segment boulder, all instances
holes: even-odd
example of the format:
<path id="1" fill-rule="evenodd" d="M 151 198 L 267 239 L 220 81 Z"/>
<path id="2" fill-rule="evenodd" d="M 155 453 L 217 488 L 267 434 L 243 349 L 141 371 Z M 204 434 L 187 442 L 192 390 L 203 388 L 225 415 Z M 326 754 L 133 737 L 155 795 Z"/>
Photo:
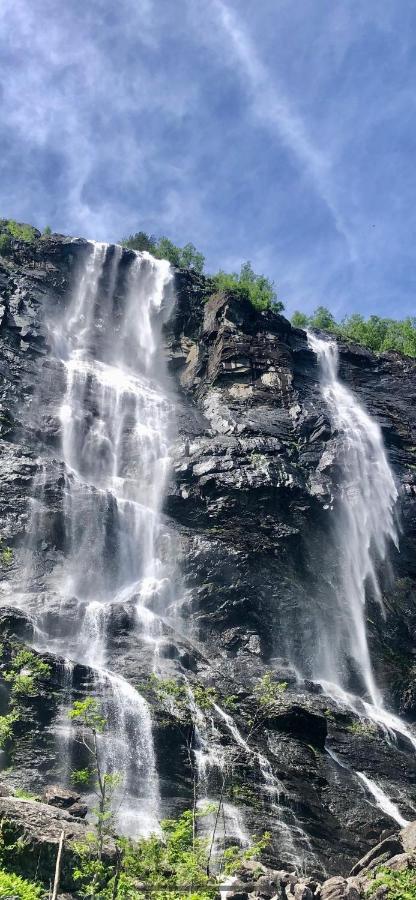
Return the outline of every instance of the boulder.
<path id="1" fill-rule="evenodd" d="M 73 817 L 69 812 L 37 801 L 0 797 L 0 823 L 4 844 L 4 855 L 6 866 L 8 862 L 8 847 L 12 856 L 13 871 L 29 879 L 35 879 L 48 883 L 54 876 L 58 846 L 62 830 L 65 834 L 61 881 L 62 891 L 72 891 L 75 887 L 73 873 L 76 857 L 75 844 L 85 842 L 87 834 L 92 832 L 91 825 Z M 110 864 L 116 858 L 116 845 L 111 839 L 106 839 L 104 850 L 104 861 Z"/>
<path id="2" fill-rule="evenodd" d="M 385 864 L 396 855 L 402 853 L 403 849 L 403 845 L 399 835 L 394 835 L 382 841 L 370 850 L 352 869 L 350 875 L 353 876 L 365 873 L 372 870 L 378 866 Z"/>
<path id="3" fill-rule="evenodd" d="M 68 809 L 75 804 L 78 804 L 81 799 L 80 795 L 73 791 L 65 788 L 59 785 L 51 785 L 46 788 L 41 798 L 41 802 L 62 809 Z"/>
<path id="4" fill-rule="evenodd" d="M 416 850 L 416 822 L 410 822 L 406 827 L 401 830 L 400 835 L 401 842 L 405 851 L 412 851 Z"/>
<path id="5" fill-rule="evenodd" d="M 41 798 L 42 802 L 60 809 L 65 809 L 73 816 L 80 818 L 85 818 L 88 812 L 88 807 L 86 803 L 82 801 L 81 796 L 75 792 L 71 790 L 58 785 L 53 785 L 46 788 Z"/>

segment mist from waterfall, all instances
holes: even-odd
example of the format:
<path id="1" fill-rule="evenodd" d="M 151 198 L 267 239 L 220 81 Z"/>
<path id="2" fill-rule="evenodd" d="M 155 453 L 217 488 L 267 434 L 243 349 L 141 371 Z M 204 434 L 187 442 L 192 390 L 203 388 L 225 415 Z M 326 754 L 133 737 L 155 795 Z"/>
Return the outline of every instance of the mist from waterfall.
<path id="1" fill-rule="evenodd" d="M 169 425 L 172 409 L 166 394 L 161 346 L 162 326 L 172 311 L 174 299 L 172 274 L 168 261 L 155 260 L 148 254 L 123 254 L 122 248 L 93 243 L 64 317 L 49 323 L 52 346 L 64 369 L 66 388 L 59 413 L 65 478 L 64 501 L 64 558 L 49 575 L 47 587 L 53 600 L 54 629 L 38 636 L 38 646 L 91 669 L 94 674 L 94 690 L 100 698 L 108 726 L 100 747 L 105 765 L 123 776 L 115 801 L 118 830 L 135 837 L 158 829 L 159 797 L 150 712 L 146 701 L 124 677 L 112 671 L 107 652 L 112 612 L 118 603 L 129 609 L 142 641 L 155 642 L 151 604 L 162 603 L 167 582 L 163 553 L 163 532 L 160 512 L 169 466 Z M 41 540 L 42 516 L 31 521 Z"/>
<path id="2" fill-rule="evenodd" d="M 322 396 L 327 406 L 338 449 L 337 464 L 340 469 L 339 489 L 340 497 L 337 505 L 336 542 L 338 556 L 335 581 L 325 614 L 320 623 L 319 645 L 315 651 L 316 669 L 313 677 L 325 684 L 328 693 L 334 693 L 340 699 L 347 696 L 351 672 L 372 707 L 379 709 L 383 707 L 382 695 L 375 681 L 368 644 L 366 622 L 366 601 L 367 591 L 382 606 L 382 599 L 376 566 L 385 559 L 390 542 L 397 542 L 394 514 L 397 491 L 384 448 L 381 430 L 377 422 L 373 421 L 351 391 L 338 379 L 338 349 L 335 341 L 322 339 L 309 332 L 308 342 L 319 361 Z"/>

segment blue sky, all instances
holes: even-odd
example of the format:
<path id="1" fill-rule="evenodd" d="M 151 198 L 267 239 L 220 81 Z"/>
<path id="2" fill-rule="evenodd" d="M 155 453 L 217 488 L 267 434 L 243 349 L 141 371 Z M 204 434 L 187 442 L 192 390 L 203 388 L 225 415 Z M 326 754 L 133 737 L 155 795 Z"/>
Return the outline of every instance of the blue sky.
<path id="1" fill-rule="evenodd" d="M 249 258 L 256 270 L 272 277 L 289 314 L 295 307 L 309 311 L 322 302 L 339 316 L 355 310 L 394 316 L 416 315 L 416 5 L 407 0 L 197 0 L 0 0 L 0 214 L 63 232 L 109 241 L 139 229 L 167 235 L 180 244 L 191 241 L 206 255 L 208 269 L 233 269 Z"/>

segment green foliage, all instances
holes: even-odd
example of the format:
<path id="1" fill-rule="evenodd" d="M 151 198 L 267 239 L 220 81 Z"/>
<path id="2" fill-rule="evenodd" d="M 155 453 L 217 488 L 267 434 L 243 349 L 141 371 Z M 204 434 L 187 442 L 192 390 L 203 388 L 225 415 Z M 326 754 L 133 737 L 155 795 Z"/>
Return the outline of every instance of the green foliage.
<path id="1" fill-rule="evenodd" d="M 42 233 L 43 236 L 48 236 L 52 234 L 52 230 L 50 226 L 48 225 L 46 225 Z"/>
<path id="2" fill-rule="evenodd" d="M 130 235 L 122 239 L 120 243 L 125 247 L 140 252 L 146 251 L 154 254 L 156 247 L 156 240 L 154 236 L 150 235 L 143 231 L 138 232 Z"/>
<path id="3" fill-rule="evenodd" d="M 149 679 L 149 683 L 160 700 L 165 700 L 170 699 L 177 705 L 181 707 L 187 706 L 188 696 L 185 684 L 175 679 L 162 678 L 153 673 L 152 673 Z"/>
<path id="4" fill-rule="evenodd" d="M 296 328 L 308 329 L 310 322 L 309 317 L 305 314 L 297 310 L 293 314 L 291 320 L 292 325 Z"/>
<path id="5" fill-rule="evenodd" d="M 316 329 L 323 330 L 335 331 L 337 326 L 335 319 L 331 312 L 325 306 L 318 306 L 315 310 L 309 321 L 309 326 Z"/>
<path id="6" fill-rule="evenodd" d="M 24 224 L 20 224 L 13 220 L 8 220 L 7 225 L 7 229 L 10 234 L 15 238 L 26 242 L 31 243 L 35 240 L 36 236 L 36 231 L 32 226 Z"/>
<path id="7" fill-rule="evenodd" d="M 280 695 L 286 691 L 288 687 L 288 683 L 283 681 L 279 682 L 275 680 L 273 672 L 268 672 L 260 679 L 255 688 L 259 703 L 263 707 L 267 707 L 274 704 L 278 700 Z"/>
<path id="8" fill-rule="evenodd" d="M 13 736 L 13 728 L 15 723 L 18 719 L 18 716 L 14 713 L 9 713 L 6 715 L 0 716 L 0 748 L 4 749 L 12 742 Z"/>
<path id="9" fill-rule="evenodd" d="M 215 688 L 211 687 L 205 687 L 202 685 L 195 685 L 193 689 L 193 694 L 196 705 L 203 711 L 209 711 L 213 706 L 214 702 L 217 702 L 217 693 Z"/>
<path id="10" fill-rule="evenodd" d="M 76 785 L 81 786 L 88 786 L 94 777 L 94 770 L 90 768 L 86 767 L 87 768 L 76 770 L 71 771 L 71 782 Z"/>
<path id="11" fill-rule="evenodd" d="M 48 678 L 51 672 L 50 666 L 28 649 L 22 648 L 13 657 L 10 664 L 11 669 L 3 674 L 3 679 L 11 684 L 11 692 L 12 700 L 16 705 L 19 698 L 36 696 L 38 692 L 39 681 Z"/>
<path id="12" fill-rule="evenodd" d="M 0 897 L 12 897 L 18 900 L 39 900 L 42 892 L 41 887 L 32 882 L 26 880 L 15 874 L 7 872 L 0 868 Z"/>
<path id="13" fill-rule="evenodd" d="M 82 701 L 75 701 L 71 709 L 68 714 L 70 719 L 84 728 L 91 730 L 94 733 L 102 734 L 106 725 L 106 720 L 102 714 L 100 705 L 96 699 L 91 696 Z"/>
<path id="14" fill-rule="evenodd" d="M 18 788 L 14 788 L 14 796 L 19 799 L 37 801 L 40 799 L 38 795 L 24 789 Z"/>
<path id="15" fill-rule="evenodd" d="M 255 808 L 261 805 L 258 794 L 246 782 L 241 784 L 232 784 L 227 793 L 230 798 L 253 807 Z"/>
<path id="16" fill-rule="evenodd" d="M 14 652 L 9 664 L 11 669 L 2 673 L 2 678 L 11 685 L 9 709 L 8 714 L 0 717 L 0 748 L 5 749 L 12 743 L 15 725 L 24 719 L 27 699 L 34 697 L 38 694 L 39 682 L 47 678 L 51 671 L 50 666 L 28 649 L 22 648 Z"/>
<path id="17" fill-rule="evenodd" d="M 0 561 L 3 566 L 8 566 L 12 564 L 13 560 L 13 551 L 11 547 L 5 546 L 0 546 Z"/>
<path id="18" fill-rule="evenodd" d="M 182 248 L 178 247 L 169 239 L 165 237 L 160 237 L 156 243 L 154 253 L 157 258 L 169 260 L 171 264 L 180 268 L 184 268 L 192 270 L 198 273 L 202 273 L 204 268 L 205 260 L 203 254 L 196 250 L 193 244 L 189 243 Z"/>
<path id="19" fill-rule="evenodd" d="M 366 893 L 368 897 L 373 897 L 381 886 L 388 888 L 386 896 L 387 900 L 416 900 L 416 869 L 406 869 L 399 871 L 392 870 L 388 867 L 378 867 L 375 873 L 375 879 L 367 889 Z"/>
<path id="20" fill-rule="evenodd" d="M 230 695 L 222 698 L 222 704 L 224 708 L 231 712 L 237 711 L 238 707 L 238 695 Z"/>
<path id="21" fill-rule="evenodd" d="M 223 855 L 224 863 L 224 873 L 227 875 L 232 875 L 238 870 L 241 865 L 242 861 L 246 861 L 256 859 L 260 856 L 269 845 L 271 840 L 271 832 L 265 832 L 262 836 L 254 840 L 250 847 L 242 852 L 238 847 L 230 847 L 225 850 Z"/>
<path id="22" fill-rule="evenodd" d="M 370 737 L 375 735 L 377 732 L 376 726 L 372 723 L 366 723 L 354 721 L 345 728 L 352 734 Z"/>
<path id="23" fill-rule="evenodd" d="M 6 256 L 9 254 L 11 247 L 11 238 L 9 234 L 3 233 L 0 236 L 0 256 Z"/>
<path id="24" fill-rule="evenodd" d="M 182 248 L 176 245 L 168 238 L 163 236 L 158 238 L 141 231 L 122 239 L 121 244 L 126 247 L 138 251 L 147 251 L 157 258 L 162 259 L 166 259 L 173 265 L 177 267 L 192 270 L 198 273 L 202 273 L 204 268 L 205 260 L 203 254 L 198 251 L 192 243 L 188 243 Z"/>
<path id="25" fill-rule="evenodd" d="M 218 291 L 231 292 L 239 297 L 250 301 L 255 308 L 260 311 L 269 309 L 273 309 L 276 312 L 281 312 L 284 308 L 283 302 L 277 300 L 276 293 L 274 289 L 274 283 L 262 275 L 256 275 L 252 268 L 251 263 L 247 261 L 241 265 L 240 273 L 227 273 L 223 271 L 219 271 L 213 278 L 214 286 Z"/>
<path id="26" fill-rule="evenodd" d="M 402 320 L 396 320 L 373 315 L 366 319 L 360 313 L 354 313 L 337 323 L 331 312 L 323 306 L 319 306 L 310 317 L 298 311 L 292 315 L 292 324 L 296 327 L 324 330 L 337 334 L 344 339 L 353 341 L 365 346 L 377 353 L 389 350 L 394 350 L 411 357 L 416 357 L 416 317 L 408 317 Z"/>

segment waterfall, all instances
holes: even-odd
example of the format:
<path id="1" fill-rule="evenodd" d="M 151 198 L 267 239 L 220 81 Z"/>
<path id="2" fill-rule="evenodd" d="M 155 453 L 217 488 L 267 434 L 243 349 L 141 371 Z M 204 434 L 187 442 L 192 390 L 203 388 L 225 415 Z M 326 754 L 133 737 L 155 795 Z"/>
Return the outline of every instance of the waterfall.
<path id="1" fill-rule="evenodd" d="M 405 827 L 409 822 L 401 814 L 396 804 L 393 803 L 382 788 L 362 772 L 356 772 L 357 775 L 375 800 L 377 807 L 381 809 L 384 813 L 398 823 L 401 828 Z"/>
<path id="2" fill-rule="evenodd" d="M 66 388 L 59 413 L 65 478 L 64 505 L 65 550 L 63 561 L 49 574 L 47 586 L 59 612 L 52 634 L 44 634 L 40 649 L 48 649 L 92 669 L 108 726 L 100 744 L 107 769 L 120 772 L 123 781 L 115 799 L 118 830 L 133 836 L 156 830 L 158 825 L 159 801 L 150 712 L 147 703 L 127 680 L 109 669 L 108 650 L 112 608 L 119 603 L 131 605 L 144 640 L 153 640 L 150 610 L 145 609 L 164 594 L 166 578 L 160 510 L 169 467 L 169 424 L 171 409 L 164 384 L 164 369 L 160 352 L 162 327 L 173 307 L 172 273 L 168 262 L 155 260 L 148 253 L 123 255 L 122 248 L 93 243 L 65 316 L 49 323 L 52 344 L 64 369 Z M 39 528 L 43 519 L 36 517 Z"/>
<path id="3" fill-rule="evenodd" d="M 326 683 L 329 694 L 333 685 L 336 693 L 347 690 L 351 669 L 373 707 L 382 708 L 382 696 L 376 684 L 371 662 L 367 637 L 365 611 L 366 591 L 370 589 L 374 598 L 383 606 L 376 568 L 377 563 L 384 561 L 390 541 L 397 542 L 394 513 L 397 491 L 384 448 L 381 429 L 338 378 L 338 351 L 336 342 L 319 338 L 313 334 L 308 334 L 309 347 L 316 353 L 320 365 L 321 392 L 328 409 L 333 430 L 338 439 L 339 454 L 337 462 L 341 470 L 339 508 L 336 526 L 339 557 L 335 584 L 321 628 L 320 642 L 316 654 L 316 679 Z"/>

